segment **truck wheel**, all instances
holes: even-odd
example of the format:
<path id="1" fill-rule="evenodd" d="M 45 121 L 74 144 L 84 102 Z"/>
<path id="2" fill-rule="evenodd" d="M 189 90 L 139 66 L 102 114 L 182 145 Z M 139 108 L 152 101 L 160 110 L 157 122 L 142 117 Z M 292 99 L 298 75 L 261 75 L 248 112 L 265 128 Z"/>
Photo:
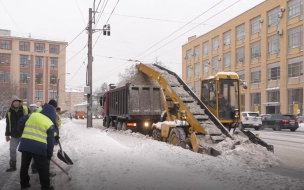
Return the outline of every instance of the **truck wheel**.
<path id="1" fill-rule="evenodd" d="M 106 124 L 105 127 L 109 128 L 110 126 L 110 118 L 107 116 L 105 119 Z"/>
<path id="2" fill-rule="evenodd" d="M 127 130 L 127 127 L 126 122 L 123 122 L 122 125 L 122 130 L 125 131 Z"/>
<path id="3" fill-rule="evenodd" d="M 260 127 L 254 127 L 255 130 L 258 131 L 260 130 Z"/>
<path id="4" fill-rule="evenodd" d="M 162 141 L 161 131 L 159 129 L 155 128 L 154 128 L 152 132 L 152 137 L 153 139 L 158 141 Z"/>
<path id="5" fill-rule="evenodd" d="M 175 146 L 181 146 L 182 148 L 186 148 L 186 136 L 184 130 L 181 128 L 177 127 L 172 129 L 171 129 L 169 137 L 169 143 Z"/>
<path id="6" fill-rule="evenodd" d="M 281 126 L 280 128 L 279 124 L 275 124 L 274 127 L 275 131 L 281 131 Z"/>
<path id="7" fill-rule="evenodd" d="M 291 128 L 290 131 L 292 132 L 294 132 L 298 129 L 296 128 Z"/>
<path id="8" fill-rule="evenodd" d="M 123 123 L 119 122 L 117 124 L 117 130 L 122 130 L 122 124 Z"/>

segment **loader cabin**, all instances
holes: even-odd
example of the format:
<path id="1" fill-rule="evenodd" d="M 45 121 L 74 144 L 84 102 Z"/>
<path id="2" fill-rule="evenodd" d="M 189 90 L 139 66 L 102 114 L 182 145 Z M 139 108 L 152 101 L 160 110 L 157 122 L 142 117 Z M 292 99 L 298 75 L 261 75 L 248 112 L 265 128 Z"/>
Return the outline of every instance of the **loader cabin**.
<path id="1" fill-rule="evenodd" d="M 236 124 L 241 122 L 240 118 L 241 104 L 241 92 L 239 87 L 241 83 L 246 90 L 247 87 L 245 82 L 241 82 L 236 72 L 219 72 L 214 76 L 212 76 L 202 81 L 201 96 L 200 98 L 202 101 L 215 116 L 219 119 L 222 124 L 227 125 Z"/>

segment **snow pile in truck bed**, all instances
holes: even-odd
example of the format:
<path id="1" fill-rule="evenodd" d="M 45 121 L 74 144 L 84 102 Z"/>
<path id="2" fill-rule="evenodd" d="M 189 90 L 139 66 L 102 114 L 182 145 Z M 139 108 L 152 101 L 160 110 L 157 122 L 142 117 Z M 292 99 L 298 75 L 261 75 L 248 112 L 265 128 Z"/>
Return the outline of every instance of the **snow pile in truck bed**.
<path id="1" fill-rule="evenodd" d="M 125 78 L 117 84 L 117 87 L 121 87 L 126 85 L 128 83 L 132 83 L 134 85 L 148 85 L 159 86 L 159 84 L 154 80 L 145 74 L 139 71 L 138 71 L 133 75 L 131 75 Z"/>
<path id="2" fill-rule="evenodd" d="M 159 72 L 170 85 L 171 86 L 177 86 L 181 85 L 175 76 L 168 73 L 167 71 L 159 69 L 158 67 L 154 66 L 151 64 L 147 64 L 145 65 Z"/>

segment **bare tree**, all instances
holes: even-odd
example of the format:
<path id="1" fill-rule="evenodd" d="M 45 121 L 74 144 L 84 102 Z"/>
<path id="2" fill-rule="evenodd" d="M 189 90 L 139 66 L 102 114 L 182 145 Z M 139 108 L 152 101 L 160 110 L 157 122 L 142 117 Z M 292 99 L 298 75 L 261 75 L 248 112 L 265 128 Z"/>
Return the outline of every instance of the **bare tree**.
<path id="1" fill-rule="evenodd" d="M 18 85 L 14 82 L 10 82 L 12 83 L 0 83 L 0 116 L 1 118 L 5 117 L 5 115 L 11 105 L 11 98 L 14 94 L 15 95 L 19 96 L 19 89 Z"/>
<path id="2" fill-rule="evenodd" d="M 131 65 L 125 69 L 124 73 L 120 73 L 118 74 L 119 80 L 120 81 L 124 80 L 130 76 L 131 76 L 135 75 L 138 71 L 135 65 L 136 64 L 133 64 Z"/>

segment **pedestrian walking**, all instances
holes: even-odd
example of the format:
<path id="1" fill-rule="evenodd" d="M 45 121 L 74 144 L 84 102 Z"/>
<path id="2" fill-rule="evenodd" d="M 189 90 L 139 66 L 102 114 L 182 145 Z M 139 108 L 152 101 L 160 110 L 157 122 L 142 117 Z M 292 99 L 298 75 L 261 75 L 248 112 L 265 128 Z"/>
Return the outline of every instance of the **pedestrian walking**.
<path id="1" fill-rule="evenodd" d="M 20 141 L 21 133 L 19 133 L 19 131 L 17 127 L 18 120 L 29 113 L 30 111 L 28 107 L 24 105 L 22 105 L 22 101 L 17 97 L 19 96 L 13 95 L 11 101 L 11 106 L 6 115 L 6 129 L 5 134 L 7 143 L 8 142 L 10 142 L 10 147 L 9 149 L 10 153 L 9 168 L 5 171 L 8 172 L 16 171 L 17 150 L 17 147 Z"/>
<path id="2" fill-rule="evenodd" d="M 50 161 L 53 154 L 55 125 L 54 124 L 56 121 L 56 113 L 54 107 L 50 105 L 46 105 L 39 114 L 36 112 L 25 116 L 19 120 L 18 125 L 19 130 L 22 134 L 20 143 L 18 151 L 22 152 L 22 157 L 20 175 L 20 181 L 21 189 L 27 189 L 31 187 L 30 183 L 30 178 L 28 174 L 28 171 L 31 160 L 34 159 L 38 171 L 41 187 L 42 190 L 46 190 L 55 189 L 50 184 L 50 178 L 49 174 L 50 168 Z"/>

